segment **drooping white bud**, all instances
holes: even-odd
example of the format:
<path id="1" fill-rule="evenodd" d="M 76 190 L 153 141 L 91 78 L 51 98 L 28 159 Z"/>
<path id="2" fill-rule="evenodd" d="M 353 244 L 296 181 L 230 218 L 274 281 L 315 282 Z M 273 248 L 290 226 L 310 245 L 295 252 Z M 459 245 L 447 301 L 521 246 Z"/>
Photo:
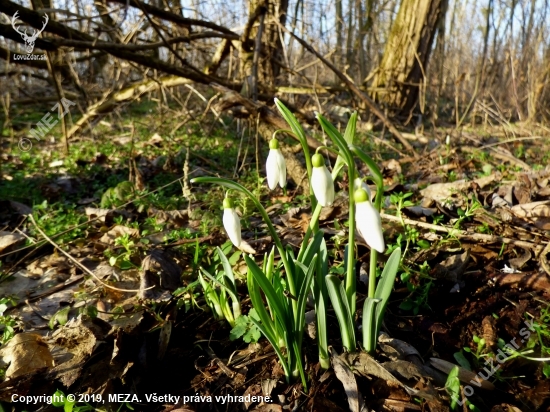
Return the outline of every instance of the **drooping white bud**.
<path id="1" fill-rule="evenodd" d="M 284 157 L 279 149 L 279 145 L 277 139 L 272 139 L 269 144 L 270 148 L 269 154 L 266 163 L 266 170 L 268 186 L 270 190 L 274 190 L 278 183 L 281 188 L 285 187 L 287 182 L 286 175 L 286 163 Z"/>
<path id="2" fill-rule="evenodd" d="M 335 194 L 334 183 L 331 174 L 325 165 L 324 159 L 322 155 L 317 153 L 312 156 L 312 169 L 311 184 L 314 194 L 318 201 L 323 206 L 329 206 L 334 202 Z"/>
<path id="3" fill-rule="evenodd" d="M 385 244 L 382 229 L 381 218 L 379 213 L 370 201 L 370 197 L 365 189 L 360 188 L 354 191 L 354 197 L 356 208 L 355 220 L 356 222 L 356 227 L 359 233 L 365 240 L 368 245 L 373 249 L 382 254 L 385 250 Z"/>
<path id="4" fill-rule="evenodd" d="M 226 197 L 223 202 L 224 211 L 223 216 L 223 222 L 224 228 L 228 236 L 231 241 L 236 247 L 240 246 L 242 238 L 241 237 L 241 227 L 240 218 L 234 208 L 233 202 L 231 198 Z"/>

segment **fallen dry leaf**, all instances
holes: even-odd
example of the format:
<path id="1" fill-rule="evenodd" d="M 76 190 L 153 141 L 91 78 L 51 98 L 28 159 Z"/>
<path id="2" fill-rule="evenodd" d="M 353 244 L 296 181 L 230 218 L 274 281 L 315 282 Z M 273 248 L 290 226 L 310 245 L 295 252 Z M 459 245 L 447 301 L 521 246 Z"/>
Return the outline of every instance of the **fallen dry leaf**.
<path id="1" fill-rule="evenodd" d="M 550 199 L 545 201 L 541 201 L 522 204 L 516 205 L 510 209 L 513 214 L 518 217 L 527 219 L 533 223 L 537 228 L 544 230 L 550 230 Z"/>
<path id="2" fill-rule="evenodd" d="M 101 237 L 100 241 L 104 243 L 110 244 L 114 244 L 115 239 L 119 237 L 123 236 L 127 234 L 131 237 L 135 237 L 139 236 L 139 230 L 134 228 L 130 228 L 122 225 L 117 225 L 110 230 Z"/>
<path id="3" fill-rule="evenodd" d="M 351 412 L 359 412 L 363 403 L 363 400 L 358 388 L 355 376 L 345 359 L 345 355 L 339 355 L 332 352 L 331 361 L 336 376 L 342 384 L 346 393 L 348 400 L 349 408 Z"/>
<path id="4" fill-rule="evenodd" d="M 10 247 L 11 248 L 15 248 L 16 245 L 21 243 L 25 240 L 25 236 L 17 233 L 13 233 L 4 231 L 0 231 L 0 252 L 8 251 Z"/>
<path id="5" fill-rule="evenodd" d="M 20 333 L 12 338 L 6 346 L 0 350 L 0 357 L 3 364 L 10 364 L 5 374 L 6 378 L 12 379 L 17 377 L 46 369 L 51 369 L 54 365 L 54 360 L 47 345 L 42 339 L 40 335 L 33 333 Z"/>
<path id="6" fill-rule="evenodd" d="M 52 371 L 63 384 L 67 387 L 71 385 L 78 379 L 86 361 L 92 353 L 97 342 L 96 336 L 90 328 L 91 322 L 88 325 L 83 322 L 81 318 L 74 318 L 65 325 L 54 332 L 52 338 L 56 347 L 56 361 L 57 365 Z"/>
<path id="7" fill-rule="evenodd" d="M 495 173 L 472 181 L 460 180 L 449 183 L 436 183 L 431 185 L 420 191 L 421 194 L 425 197 L 439 202 L 443 202 L 451 197 L 455 194 L 461 191 L 466 190 L 472 186 L 472 184 L 476 184 L 481 188 L 501 179 L 501 173 Z"/>

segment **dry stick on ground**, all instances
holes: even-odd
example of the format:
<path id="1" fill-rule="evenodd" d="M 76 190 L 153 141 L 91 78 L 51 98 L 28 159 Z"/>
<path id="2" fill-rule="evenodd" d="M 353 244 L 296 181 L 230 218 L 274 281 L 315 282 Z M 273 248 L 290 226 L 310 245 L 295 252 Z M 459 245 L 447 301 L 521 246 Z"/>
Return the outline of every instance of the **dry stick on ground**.
<path id="1" fill-rule="evenodd" d="M 352 81 L 319 53 L 309 44 L 295 34 L 291 32 L 283 26 L 280 27 L 292 36 L 308 51 L 313 54 L 335 73 L 359 99 L 361 99 L 378 118 L 385 124 L 388 129 L 408 151 L 416 157 L 418 156 L 413 148 L 410 144 L 383 113 L 372 99 L 359 89 L 356 84 Z"/>
<path id="2" fill-rule="evenodd" d="M 96 117 L 102 114 L 113 110 L 120 103 L 127 100 L 135 100 L 145 93 L 159 89 L 161 85 L 165 87 L 172 87 L 191 83 L 191 80 L 176 76 L 166 76 L 156 81 L 147 79 L 140 83 L 126 88 L 120 91 L 112 92 L 96 103 L 88 107 L 86 114 L 74 124 L 67 134 L 69 138 L 79 131 L 83 126 L 91 121 Z"/>
<path id="3" fill-rule="evenodd" d="M 381 218 L 399 223 L 404 222 L 407 224 L 449 234 L 458 238 L 477 241 L 481 241 L 487 243 L 504 243 L 519 246 L 528 249 L 534 249 L 536 254 L 544 247 L 545 243 L 541 242 L 540 244 L 503 237 L 478 233 L 469 233 L 466 231 L 423 222 L 421 222 L 406 218 L 401 219 L 400 217 L 381 213 Z M 550 244 L 550 242 L 546 242 L 546 244 Z"/>
<path id="4" fill-rule="evenodd" d="M 37 224 L 34 219 L 31 213 L 29 216 L 30 221 L 32 222 L 38 232 L 53 246 L 78 266 L 81 270 L 95 278 L 102 285 L 107 288 L 123 292 L 141 292 L 141 289 L 123 289 L 112 286 L 104 282 L 96 275 L 86 267 L 59 246 L 50 238 L 45 234 Z M 144 290 L 148 290 L 154 288 L 154 285 Z"/>

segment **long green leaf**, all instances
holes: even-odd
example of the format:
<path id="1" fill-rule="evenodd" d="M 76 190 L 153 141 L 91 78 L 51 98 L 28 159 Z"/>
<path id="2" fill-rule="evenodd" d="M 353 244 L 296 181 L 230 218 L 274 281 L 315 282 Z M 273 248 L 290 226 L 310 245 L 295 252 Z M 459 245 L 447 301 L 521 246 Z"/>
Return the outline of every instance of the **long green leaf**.
<path id="1" fill-rule="evenodd" d="M 312 259 L 315 254 L 317 254 L 322 240 L 323 240 L 323 232 L 319 230 L 315 235 L 311 242 L 309 243 L 303 256 L 299 261 L 307 267 L 309 267 Z"/>
<path id="2" fill-rule="evenodd" d="M 208 305 L 212 309 L 215 319 L 224 319 L 224 314 L 220 304 L 219 298 L 216 292 L 208 282 L 204 279 L 199 272 L 199 280 L 203 288 L 204 292 L 205 299 Z M 201 268 L 206 274 L 208 273 Z"/>
<path id="3" fill-rule="evenodd" d="M 320 364 L 323 369 L 328 369 L 330 366 L 328 351 L 327 318 L 326 313 L 328 302 L 328 293 L 325 278 L 328 273 L 328 252 L 325 241 L 323 238 L 319 250 L 319 258 L 317 259 L 316 280 L 312 285 L 315 301 L 315 308 L 317 324 L 317 337 L 318 343 Z"/>
<path id="4" fill-rule="evenodd" d="M 232 300 L 233 316 L 235 320 L 241 315 L 240 301 L 237 294 L 235 279 L 232 268 L 226 256 L 221 249 L 222 248 L 217 247 L 217 251 L 223 267 L 224 269 L 224 284 L 226 287 L 226 289 Z"/>
<path id="5" fill-rule="evenodd" d="M 353 112 L 349 120 L 343 137 L 346 142 L 348 145 L 352 145 L 354 143 L 354 139 L 356 134 L 356 125 L 358 117 L 358 116 L 357 111 Z"/>
<path id="6" fill-rule="evenodd" d="M 363 337 L 363 345 L 368 353 L 370 353 L 375 349 L 376 345 L 377 336 L 376 325 L 376 310 L 382 300 L 379 299 L 367 298 L 364 304 L 363 311 L 362 327 Z"/>
<path id="7" fill-rule="evenodd" d="M 285 378 L 289 384 L 292 374 L 287 361 L 280 348 L 277 340 L 272 336 L 270 336 L 264 327 L 264 324 L 260 323 L 256 320 L 250 316 L 251 321 L 256 325 L 262 334 L 264 334 L 274 349 L 277 355 L 285 373 Z"/>
<path id="8" fill-rule="evenodd" d="M 294 115 L 279 99 L 275 99 L 275 103 L 279 111 L 285 120 L 289 125 L 295 135 L 299 140 L 305 155 L 307 173 L 309 178 L 311 178 L 312 169 L 311 158 L 308 144 L 306 134 Z M 310 196 L 311 202 L 313 209 L 316 205 L 316 200 L 314 196 L 311 187 L 310 189 Z"/>
<path id="9" fill-rule="evenodd" d="M 350 146 L 350 150 L 364 162 L 367 166 L 371 172 L 372 178 L 379 189 L 383 191 L 383 178 L 382 174 L 375 161 L 369 156 L 356 146 Z"/>
<path id="10" fill-rule="evenodd" d="M 316 264 L 318 257 L 319 256 L 315 255 L 311 261 L 309 268 L 306 269 L 306 276 L 298 296 L 298 306 L 297 319 L 298 321 L 295 326 L 296 340 L 301 343 L 301 341 L 305 326 L 305 306 L 307 301 L 308 293 L 311 287 L 315 272 Z"/>
<path id="11" fill-rule="evenodd" d="M 273 287 L 264 274 L 254 261 L 249 256 L 245 256 L 245 260 L 248 267 L 252 272 L 254 279 L 259 285 L 259 286 L 272 306 L 282 329 L 292 330 L 291 322 L 285 301 L 280 301 Z"/>
<path id="12" fill-rule="evenodd" d="M 337 276 L 328 274 L 326 277 L 327 291 L 339 323 L 344 347 L 349 351 L 355 351 L 355 332 L 353 322 L 353 320 L 347 300 L 345 291 L 340 280 Z"/>
<path id="13" fill-rule="evenodd" d="M 247 275 L 247 284 L 252 304 L 256 311 L 265 330 L 264 334 L 271 342 L 271 338 L 272 339 L 277 340 L 277 345 L 279 345 L 278 338 L 276 339 L 276 335 L 274 322 L 268 314 L 263 302 L 258 284 L 255 282 L 254 277 L 250 268 L 249 267 Z"/>
<path id="14" fill-rule="evenodd" d="M 375 298 L 381 300 L 381 303 L 377 306 L 376 313 L 376 334 L 378 334 L 381 324 L 386 306 L 392 291 L 396 276 L 399 267 L 401 256 L 401 248 L 396 248 L 392 253 L 385 266 L 375 292 Z"/>
<path id="15" fill-rule="evenodd" d="M 348 145 L 352 145 L 354 141 L 356 129 L 357 116 L 357 112 L 354 112 L 350 118 L 347 125 L 343 138 Z M 334 180 L 344 165 L 345 161 L 343 157 L 339 155 L 336 160 L 335 164 L 333 168 L 333 172 L 332 176 Z M 340 133 L 331 123 L 328 124 L 333 127 L 331 127 L 333 133 Z"/>

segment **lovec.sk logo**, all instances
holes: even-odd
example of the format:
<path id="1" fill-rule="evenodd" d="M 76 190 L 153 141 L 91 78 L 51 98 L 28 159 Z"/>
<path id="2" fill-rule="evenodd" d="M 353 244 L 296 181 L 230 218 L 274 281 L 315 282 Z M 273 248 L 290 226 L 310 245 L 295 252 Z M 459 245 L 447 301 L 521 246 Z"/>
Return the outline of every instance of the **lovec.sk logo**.
<path id="1" fill-rule="evenodd" d="M 11 22 L 12 26 L 16 32 L 20 34 L 25 42 L 26 46 L 25 47 L 27 53 L 30 54 L 32 53 L 35 45 L 35 41 L 42 32 L 46 26 L 49 20 L 49 18 L 47 14 L 44 15 L 45 19 L 42 29 L 40 30 L 33 29 L 33 34 L 30 36 L 28 35 L 26 30 L 23 32 L 18 29 L 17 24 L 18 15 L 19 11 L 16 11 L 12 18 Z"/>

